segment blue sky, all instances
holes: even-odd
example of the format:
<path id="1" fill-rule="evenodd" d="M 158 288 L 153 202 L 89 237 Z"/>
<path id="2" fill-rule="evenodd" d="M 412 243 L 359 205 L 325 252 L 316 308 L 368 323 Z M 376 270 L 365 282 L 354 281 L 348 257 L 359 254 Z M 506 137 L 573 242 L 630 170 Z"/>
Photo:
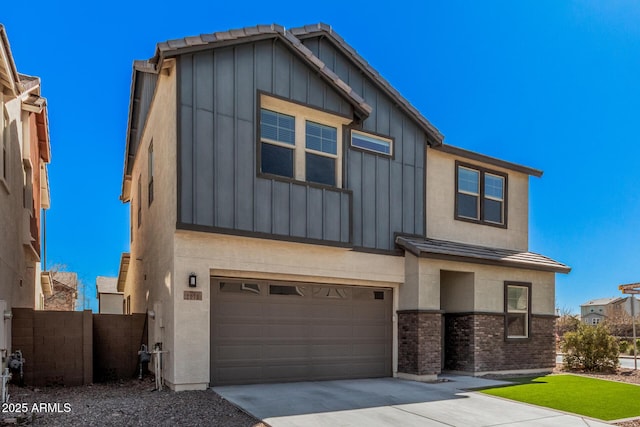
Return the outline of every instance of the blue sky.
<path id="1" fill-rule="evenodd" d="M 329 24 L 444 134 L 446 143 L 544 170 L 543 178 L 530 178 L 530 249 L 569 264 L 574 270 L 568 275 L 557 275 L 557 306 L 577 312 L 581 303 L 593 298 L 619 295 L 617 284 L 640 281 L 637 246 L 640 240 L 640 199 L 637 195 L 640 119 L 640 3 L 614 0 L 590 1 L 397 1 L 385 8 L 370 2 L 199 2 L 67 2 L 35 0 L 27 8 L 15 1 L 3 5 L 0 21 L 5 25 L 19 72 L 39 76 L 48 102 L 53 160 L 49 168 L 52 206 L 47 214 L 48 264 L 63 263 L 86 283 L 91 305 L 95 310 L 95 276 L 117 274 L 120 254 L 128 250 L 128 206 L 119 201 L 122 176 L 132 61 L 152 57 L 157 41 L 275 22 L 288 28 L 321 21 Z"/>

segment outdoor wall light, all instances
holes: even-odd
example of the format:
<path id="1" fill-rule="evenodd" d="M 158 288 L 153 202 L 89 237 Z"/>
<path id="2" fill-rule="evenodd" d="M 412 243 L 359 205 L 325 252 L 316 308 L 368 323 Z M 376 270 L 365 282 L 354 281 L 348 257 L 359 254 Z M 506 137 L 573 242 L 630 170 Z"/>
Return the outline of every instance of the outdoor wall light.
<path id="1" fill-rule="evenodd" d="M 11 319 L 13 316 L 11 311 L 5 311 L 4 314 L 4 319 L 7 320 Z"/>
<path id="2" fill-rule="evenodd" d="M 151 319 L 155 319 L 155 311 L 153 310 L 148 310 L 148 315 Z"/>
<path id="3" fill-rule="evenodd" d="M 189 280 L 188 283 L 189 287 L 196 287 L 197 282 L 197 278 L 196 274 L 192 272 L 189 276 Z"/>

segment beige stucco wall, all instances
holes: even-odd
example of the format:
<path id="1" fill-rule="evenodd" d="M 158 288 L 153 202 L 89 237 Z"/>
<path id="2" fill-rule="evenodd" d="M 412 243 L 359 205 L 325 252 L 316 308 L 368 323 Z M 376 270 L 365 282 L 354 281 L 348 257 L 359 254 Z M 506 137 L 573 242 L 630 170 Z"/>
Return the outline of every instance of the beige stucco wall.
<path id="1" fill-rule="evenodd" d="M 8 138 L 8 175 L 6 180 L 2 179 L 2 172 L 0 166 L 0 242 L 0 300 L 6 301 L 8 307 L 26 307 L 35 308 L 37 299 L 36 288 L 40 288 L 39 279 L 39 260 L 33 258 L 34 252 L 30 252 L 31 256 L 27 256 L 23 244 L 26 235 L 30 233 L 28 218 L 29 213 L 23 206 L 23 188 L 26 182 L 26 177 L 23 164 L 23 151 L 29 148 L 23 143 L 29 139 L 28 113 L 23 112 L 21 106 L 21 98 L 10 99 L 0 91 L 0 113 L 2 117 L 0 123 L 5 124 L 5 112 L 8 119 L 6 123 L 8 130 L 1 138 Z M 39 172 L 39 163 L 35 163 L 33 173 Z M 30 152 L 26 151 L 26 157 L 30 156 Z"/>
<path id="2" fill-rule="evenodd" d="M 529 176 L 526 174 L 462 158 L 434 149 L 428 148 L 426 172 L 427 176 L 426 195 L 426 223 L 427 237 L 492 247 L 528 251 L 528 194 Z M 507 228 L 471 223 L 454 219 L 456 159 L 458 160 L 508 174 L 507 195 Z"/>
<path id="3" fill-rule="evenodd" d="M 470 263 L 418 258 L 407 252 L 407 276 L 416 275 L 420 280 L 407 282 L 403 285 L 400 300 L 400 309 L 444 310 L 448 312 L 504 312 L 504 281 L 531 283 L 531 314 L 555 315 L 555 273 Z M 458 272 L 471 274 L 454 274 Z"/>
<path id="4" fill-rule="evenodd" d="M 390 287 L 394 289 L 394 301 L 397 301 L 398 289 L 404 278 L 404 261 L 403 257 L 357 252 L 342 248 L 217 234 L 183 231 L 177 231 L 175 242 L 175 344 L 174 353 L 177 360 L 188 360 L 190 363 L 176 363 L 174 375 L 181 384 L 175 384 L 175 389 L 202 388 L 209 382 L 210 356 L 209 348 L 210 332 L 210 276 L 246 278 Z M 184 291 L 202 291 L 202 301 L 184 300 Z M 193 272 L 198 276 L 197 288 L 188 288 L 188 275 Z"/>
<path id="5" fill-rule="evenodd" d="M 132 170 L 131 197 L 130 205 L 133 237 L 130 246 L 130 262 L 124 290 L 124 298 L 131 297 L 131 313 L 145 313 L 152 309 L 155 313 L 155 318 L 149 318 L 148 337 L 150 349 L 157 343 L 162 343 L 164 349 L 173 348 L 174 323 L 173 312 L 173 237 L 176 221 L 176 116 L 176 70 L 171 68 L 170 73 L 160 72 L 155 95 L 141 139 Z M 150 206 L 148 202 L 148 149 L 152 139 L 154 156 L 154 200 Z M 165 374 L 170 381 L 173 375 L 174 354 L 170 352 L 164 356 Z M 140 203 L 142 210 L 142 225 L 138 227 L 137 210 Z M 140 177 L 142 182 L 140 198 L 137 190 Z"/>
<path id="6" fill-rule="evenodd" d="M 105 293 L 99 295 L 99 310 L 100 314 L 123 314 L 123 294 L 103 294 Z"/>

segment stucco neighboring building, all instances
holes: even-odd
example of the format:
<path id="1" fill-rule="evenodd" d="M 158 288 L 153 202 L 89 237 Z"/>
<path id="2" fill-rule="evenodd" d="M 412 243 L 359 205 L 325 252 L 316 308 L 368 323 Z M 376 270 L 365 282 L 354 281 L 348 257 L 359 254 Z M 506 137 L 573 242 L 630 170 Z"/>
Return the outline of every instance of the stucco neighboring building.
<path id="1" fill-rule="evenodd" d="M 51 295 L 45 297 L 44 304 L 44 310 L 57 311 L 74 311 L 76 308 L 76 303 L 78 295 L 78 278 L 77 273 L 69 272 L 59 272 L 51 272 L 51 283 L 52 291 Z"/>
<path id="2" fill-rule="evenodd" d="M 277 25 L 252 27 L 159 43 L 151 60 L 134 62 L 121 199 L 131 207 L 131 254 L 123 254 L 118 284 L 132 313 L 149 313 L 148 343 L 163 343 L 165 380 L 173 390 L 203 389 L 210 385 L 391 376 L 431 381 L 444 370 L 469 374 L 543 372 L 555 367 L 555 272 L 568 273 L 568 266 L 528 250 L 528 188 L 530 176 L 541 177 L 541 171 L 444 144 L 442 134 L 329 26 L 320 24 L 287 30 Z"/>
<path id="3" fill-rule="evenodd" d="M 46 99 L 41 96 L 41 83 L 39 78 L 19 73 L 15 64 L 5 28 L 0 23 L 0 315 L 7 314 L 0 322 L 0 351 L 3 355 L 11 349 L 11 322 L 8 315 L 12 307 L 43 308 L 45 295 L 51 292 L 49 277 L 41 272 L 42 246 L 41 211 L 50 207 L 47 165 L 50 160 L 50 152 L 47 107 Z"/>
<path id="4" fill-rule="evenodd" d="M 620 318 L 620 316 L 631 316 L 632 312 L 632 303 L 634 303 L 634 315 L 640 315 L 640 301 L 630 295 L 629 297 L 620 297 L 602 298 L 591 300 L 581 305 L 581 321 L 587 324 L 596 325 L 610 318 Z"/>
<path id="5" fill-rule="evenodd" d="M 98 300 L 99 314 L 124 314 L 125 307 L 123 305 L 124 300 L 122 292 L 118 292 L 117 287 L 117 277 L 112 277 L 98 276 L 96 279 L 96 293 Z"/>

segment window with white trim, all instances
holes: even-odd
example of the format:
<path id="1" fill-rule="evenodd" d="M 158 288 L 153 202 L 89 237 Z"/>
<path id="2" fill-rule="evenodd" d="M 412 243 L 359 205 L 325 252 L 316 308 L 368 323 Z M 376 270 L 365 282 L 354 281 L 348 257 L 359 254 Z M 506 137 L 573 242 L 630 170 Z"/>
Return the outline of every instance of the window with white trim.
<path id="1" fill-rule="evenodd" d="M 530 298 L 530 284 L 521 284 L 505 283 L 505 307 L 506 305 L 505 322 L 506 334 L 507 338 L 525 338 L 529 337 Z"/>
<path id="2" fill-rule="evenodd" d="M 455 219 L 481 223 L 489 225 L 506 226 L 506 197 L 507 175 L 475 166 L 456 162 L 456 188 L 455 211 Z"/>
<path id="3" fill-rule="evenodd" d="M 383 137 L 360 131 L 352 130 L 351 133 L 351 146 L 360 149 L 380 154 L 391 156 L 393 155 L 393 140 L 390 138 Z"/>
<path id="4" fill-rule="evenodd" d="M 337 115 L 310 107 L 262 94 L 261 98 L 259 138 L 259 173 L 335 187 L 342 187 L 342 127 L 351 122 L 350 118 Z"/>

